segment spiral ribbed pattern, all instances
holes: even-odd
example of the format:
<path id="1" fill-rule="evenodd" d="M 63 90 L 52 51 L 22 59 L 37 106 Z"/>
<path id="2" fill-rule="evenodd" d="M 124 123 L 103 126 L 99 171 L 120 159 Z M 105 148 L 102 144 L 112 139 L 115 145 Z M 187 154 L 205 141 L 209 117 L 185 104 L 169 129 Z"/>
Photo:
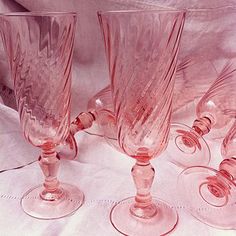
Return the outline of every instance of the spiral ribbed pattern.
<path id="1" fill-rule="evenodd" d="M 223 140 L 221 147 L 221 154 L 224 159 L 229 158 L 236 158 L 236 120 L 233 125 Z"/>
<path id="2" fill-rule="evenodd" d="M 3 39 L 10 63 L 11 70 L 20 118 L 24 133 L 27 139 L 37 146 L 41 146 L 47 143 L 59 143 L 67 135 L 70 118 L 70 99 L 71 77 L 71 66 L 75 27 L 75 16 L 71 15 L 39 16 L 26 16 L 22 15 L 18 16 L 11 15 L 3 17 Z"/>
<path id="3" fill-rule="evenodd" d="M 199 102 L 197 106 L 197 116 L 202 117 L 206 116 L 210 118 L 215 128 L 222 128 L 226 126 L 230 122 L 235 119 L 236 115 L 236 60 L 229 60 L 225 65 L 219 75 Z"/>
<path id="4" fill-rule="evenodd" d="M 127 154 L 131 156 L 144 155 L 152 156 L 158 154 L 165 148 L 168 138 L 171 111 L 171 107 L 176 63 L 182 29 L 184 21 L 184 14 L 180 12 L 166 12 L 148 11 L 132 12 L 125 13 L 119 12 L 105 13 L 99 17 L 103 29 L 107 54 L 108 57 L 112 91 L 118 130 L 118 138 L 120 145 Z"/>

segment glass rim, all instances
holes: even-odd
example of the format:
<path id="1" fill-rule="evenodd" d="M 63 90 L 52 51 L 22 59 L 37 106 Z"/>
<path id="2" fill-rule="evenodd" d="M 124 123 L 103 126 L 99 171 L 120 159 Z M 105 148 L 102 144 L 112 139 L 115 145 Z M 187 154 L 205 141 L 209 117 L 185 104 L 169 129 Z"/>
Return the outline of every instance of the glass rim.
<path id="1" fill-rule="evenodd" d="M 3 16 L 9 16 L 7 17 L 13 16 L 11 17 L 18 16 L 29 16 L 27 17 L 33 16 L 31 17 L 38 16 L 52 16 L 50 17 L 57 16 L 67 16 L 71 15 L 72 16 L 76 16 L 77 14 L 76 12 L 68 11 L 69 12 L 63 11 L 54 11 L 56 12 L 52 11 L 53 12 L 47 11 L 26 11 L 24 12 L 14 12 L 4 13 L 0 13 L 0 17 Z"/>
<path id="2" fill-rule="evenodd" d="M 117 14 L 140 13 L 150 12 L 171 13 L 186 13 L 187 11 L 187 9 L 182 9 L 168 8 L 162 7 L 164 8 L 157 9 L 153 8 L 155 9 L 138 9 L 122 10 L 118 10 L 102 11 L 97 11 L 98 16 L 99 15 L 108 14 Z"/>

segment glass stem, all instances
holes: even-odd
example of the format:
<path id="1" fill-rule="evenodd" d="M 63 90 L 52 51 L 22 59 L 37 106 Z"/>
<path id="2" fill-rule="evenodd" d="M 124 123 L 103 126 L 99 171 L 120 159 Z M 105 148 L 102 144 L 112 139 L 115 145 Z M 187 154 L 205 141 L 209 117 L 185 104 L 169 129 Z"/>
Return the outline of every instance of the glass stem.
<path id="1" fill-rule="evenodd" d="M 82 130 L 86 129 L 91 127 L 93 123 L 96 119 L 95 111 L 90 111 L 88 112 L 83 112 L 78 115 L 72 122 L 70 126 L 70 131 L 72 135 L 73 135 L 79 131 Z"/>
<path id="2" fill-rule="evenodd" d="M 202 136 L 210 132 L 212 124 L 211 120 L 207 117 L 200 117 L 202 118 L 195 119 L 195 120 L 192 127 L 200 136 Z"/>
<path id="3" fill-rule="evenodd" d="M 235 184 L 236 174 L 236 158 L 232 158 L 228 159 L 225 159 L 220 163 L 219 170 L 216 177 L 212 177 L 208 178 L 208 189 L 214 196 L 226 200 L 219 206 L 223 206 L 227 204 L 228 202 L 228 195 L 232 194 L 231 193 L 231 187 L 227 182 L 222 179 L 222 176 L 230 181 L 233 181 Z M 211 203 L 207 201 L 207 202 L 211 204 Z M 206 199 L 204 198 L 203 198 L 204 200 Z"/>
<path id="4" fill-rule="evenodd" d="M 137 191 L 135 198 L 135 203 L 131 205 L 130 210 L 131 214 L 137 217 L 144 218 L 146 219 L 155 216 L 157 213 L 157 209 L 156 205 L 152 202 L 152 197 L 150 193 L 150 191 L 154 178 L 155 174 L 155 170 L 147 159 L 141 160 L 143 159 L 137 159 L 136 163 L 131 170 L 133 178 Z"/>
<path id="5" fill-rule="evenodd" d="M 59 199 L 63 195 L 63 191 L 59 186 L 59 182 L 57 178 L 58 168 L 59 170 L 60 161 L 54 148 L 50 149 L 42 149 L 42 151 L 41 155 L 39 159 L 39 163 L 42 171 L 45 177 L 45 180 L 43 185 L 45 189 L 41 192 L 40 197 L 45 200 L 52 201 Z"/>
<path id="6" fill-rule="evenodd" d="M 226 159 L 225 159 L 221 162 L 219 167 L 219 171 L 227 177 L 232 181 L 234 181 L 236 184 L 236 158 L 234 157 Z"/>

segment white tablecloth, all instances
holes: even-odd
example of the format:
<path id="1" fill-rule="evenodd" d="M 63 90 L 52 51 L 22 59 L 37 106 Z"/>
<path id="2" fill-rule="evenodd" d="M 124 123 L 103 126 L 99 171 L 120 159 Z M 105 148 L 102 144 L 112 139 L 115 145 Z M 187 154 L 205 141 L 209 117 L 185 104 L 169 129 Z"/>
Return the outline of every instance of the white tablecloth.
<path id="1" fill-rule="evenodd" d="M 0 235 L 21 235 L 23 236 L 34 235 L 56 236 L 61 235 L 70 236 L 74 235 L 87 236 L 115 236 L 120 234 L 111 226 L 109 219 L 109 212 L 114 203 L 126 197 L 134 195 L 135 190 L 130 173 L 134 161 L 110 147 L 103 138 L 81 132 L 75 136 L 79 145 L 79 155 L 75 161 L 68 161 L 62 160 L 60 169 L 59 178 L 62 182 L 66 182 L 77 185 L 85 194 L 85 203 L 74 215 L 56 220 L 39 220 L 32 218 L 24 213 L 20 206 L 20 198 L 29 188 L 42 183 L 43 177 L 37 162 L 19 169 L 6 171 L 0 174 Z M 176 186 L 176 178 L 181 169 L 168 162 L 165 152 L 160 158 L 153 159 L 152 163 L 156 170 L 156 175 L 152 190 L 153 195 L 166 200 L 175 206 L 179 214 L 179 222 L 176 228 L 170 235 L 182 236 L 189 235 L 213 236 L 218 235 L 231 236 L 236 235 L 236 231 L 230 231 L 214 229 L 200 222 L 191 216 L 186 210 L 189 207 L 181 204 Z M 1 170 L 26 164 L 37 159 L 40 151 L 24 141 L 19 125 L 17 112 L 0 104 L 0 168 Z M 210 165 L 216 167 L 221 160 L 219 150 L 219 146 L 220 142 L 210 142 L 211 147 L 214 159 Z M 177 120 L 181 117 L 175 117 Z"/>

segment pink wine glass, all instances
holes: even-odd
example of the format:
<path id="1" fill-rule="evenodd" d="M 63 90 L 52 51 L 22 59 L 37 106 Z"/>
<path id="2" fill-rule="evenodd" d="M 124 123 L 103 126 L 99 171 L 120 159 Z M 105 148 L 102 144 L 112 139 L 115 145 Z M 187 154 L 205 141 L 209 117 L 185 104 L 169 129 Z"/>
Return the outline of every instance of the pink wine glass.
<path id="1" fill-rule="evenodd" d="M 222 143 L 222 154 L 225 159 L 220 164 L 218 170 L 203 166 L 197 166 L 188 168 L 183 171 L 179 177 L 178 181 L 179 187 L 183 194 L 182 199 L 185 205 L 189 206 L 189 210 L 192 215 L 204 223 L 217 228 L 226 229 L 236 229 L 236 220 L 235 216 L 236 210 L 236 121 L 234 125 L 229 131 Z"/>
<path id="2" fill-rule="evenodd" d="M 111 223 L 119 232 L 125 235 L 135 236 L 146 235 L 162 235 L 171 231 L 177 223 L 178 217 L 176 211 L 168 204 L 163 201 L 151 196 L 150 190 L 154 177 L 155 172 L 150 163 L 151 158 L 159 155 L 166 147 L 168 141 L 174 80 L 179 44 L 184 23 L 185 16 L 185 12 L 172 10 L 161 10 L 139 11 L 115 11 L 98 13 L 100 23 L 104 38 L 105 46 L 109 67 L 112 91 L 113 105 L 115 113 L 117 132 L 117 138 L 120 146 L 124 153 L 136 160 L 136 164 L 132 167 L 132 175 L 137 191 L 136 196 L 125 199 L 121 201 L 113 207 L 110 216 Z"/>
<path id="3" fill-rule="evenodd" d="M 226 135 L 227 129 L 232 123 L 236 114 L 236 65 L 230 60 L 225 66 L 215 81 L 197 104 L 196 112 L 197 118 L 194 122 L 192 128 L 182 124 L 171 124 L 170 139 L 167 151 L 170 152 L 169 157 L 170 161 L 182 167 L 187 167 L 195 165 L 208 165 L 210 158 L 210 151 L 207 143 L 204 139 L 203 136 L 210 132 L 213 128 L 219 132 L 214 136 L 223 137 Z"/>
<path id="4" fill-rule="evenodd" d="M 110 145 L 120 151 L 122 151 L 119 146 L 117 139 L 117 130 L 115 124 L 115 119 L 111 93 L 111 86 L 109 85 L 103 89 L 96 94 L 89 100 L 88 105 L 88 110 L 96 114 L 95 120 L 98 125 L 100 129 L 99 131 Z M 217 78 L 217 73 L 212 63 L 208 60 L 204 60 L 204 58 L 198 57 L 192 58 L 188 57 L 183 59 L 178 63 L 176 71 L 176 77 L 173 98 L 174 101 L 172 110 L 176 110 L 182 101 L 175 101 L 179 99 L 180 87 L 181 82 L 178 83 L 178 81 L 194 80 L 195 77 L 202 80 L 206 79 L 206 77 Z M 205 151 L 208 151 L 207 146 Z M 185 95 L 186 97 L 189 95 Z M 191 88 L 190 91 L 191 94 Z"/>
<path id="5" fill-rule="evenodd" d="M 44 12 L 18 12 L 1 15 L 1 32 L 4 45 L 9 61 L 20 118 L 21 125 L 23 129 L 25 138 L 36 147 L 40 147 L 42 151 L 39 160 L 39 164 L 45 177 L 44 185 L 36 186 L 25 193 L 21 200 L 21 204 L 24 211 L 29 215 L 36 218 L 45 219 L 51 219 L 60 218 L 75 212 L 82 204 L 84 197 L 82 192 L 75 186 L 65 183 L 60 183 L 57 178 L 57 174 L 59 167 L 59 159 L 55 150 L 57 146 L 65 139 L 68 134 L 70 121 L 71 87 L 71 67 L 76 21 L 76 13 L 68 13 L 60 12 L 56 13 Z"/>
<path id="6" fill-rule="evenodd" d="M 225 66 L 215 81 L 202 98 L 196 108 L 197 118 L 194 122 L 192 128 L 184 124 L 174 123 L 171 124 L 170 140 L 167 151 L 170 161 L 182 167 L 187 167 L 195 165 L 207 165 L 210 160 L 210 151 L 207 143 L 203 137 L 206 134 L 213 128 L 213 136 L 223 137 L 226 133 L 227 127 L 232 124 L 233 119 L 236 114 L 236 91 L 234 90 L 236 73 L 236 66 L 234 66 L 233 62 L 229 62 Z M 73 135 L 80 130 L 91 127 L 95 120 L 99 126 L 102 133 L 109 144 L 121 152 L 117 139 L 117 131 L 113 106 L 112 101 L 110 84 L 94 96 L 88 103 L 88 112 L 84 112 L 78 115 L 71 125 L 71 134 L 66 141 L 64 146 L 71 147 L 71 152 L 66 153 L 64 152 L 70 148 L 63 148 L 60 153 L 61 157 L 66 157 L 66 159 L 71 159 L 76 156 L 76 143 L 74 140 Z M 217 76 L 216 72 L 214 72 L 210 63 L 205 61 L 205 65 L 204 66 L 197 60 L 192 59 L 191 61 L 184 61 L 179 64 L 177 68 L 176 75 L 177 79 L 182 74 L 190 78 L 198 75 L 198 70 L 205 68 L 205 72 L 202 76 L 209 74 Z"/>
<path id="7" fill-rule="evenodd" d="M 99 129 L 99 134 L 104 136 L 107 142 L 113 147 L 122 152 L 119 146 L 117 139 L 117 131 L 115 121 L 114 111 L 111 93 L 111 86 L 109 85 L 103 89 L 96 94 L 89 100 L 88 105 L 88 112 L 84 112 L 78 115 L 72 123 L 71 128 L 71 133 L 61 147 L 59 154 L 62 158 L 70 159 L 74 159 L 77 154 L 77 150 L 76 143 L 73 137 L 75 133 L 84 129 L 90 127 L 96 123 Z M 200 57 L 194 58 L 185 58 L 177 65 L 176 74 L 176 82 L 184 80 L 192 80 L 196 77 L 202 80 L 206 79 L 206 76 L 213 78 L 217 77 L 217 73 L 214 67 L 211 62 Z M 201 154 L 206 157 L 205 160 L 208 160 L 209 154 L 209 150 L 207 145 L 204 140 L 200 140 L 203 146 L 202 151 L 196 151 L 197 155 Z M 178 101 L 179 86 L 180 82 L 175 84 L 175 86 L 173 98 L 176 98 Z M 173 108 L 177 109 L 181 102 L 173 103 Z M 176 128 L 176 123 L 171 126 Z"/>
<path id="8" fill-rule="evenodd" d="M 111 93 L 111 88 L 110 84 L 104 88 L 96 94 L 89 100 L 87 108 L 87 112 L 83 112 L 78 115 L 71 124 L 70 134 L 66 140 L 58 147 L 58 153 L 61 158 L 70 159 L 75 159 L 77 155 L 78 151 L 77 145 L 74 136 L 77 132 L 91 127 L 95 125 L 98 129 L 99 135 L 103 135 L 107 142 L 109 144 L 116 149 L 121 152 L 122 152 L 119 146 L 117 138 L 117 131 L 115 121 L 114 109 L 113 104 Z M 176 74 L 176 81 L 175 86 L 174 93 L 173 97 L 178 99 L 179 87 L 181 83 L 177 83 L 178 81 L 187 80 L 193 80 L 197 76 L 200 80 L 206 79 L 206 75 L 214 78 L 217 74 L 211 62 L 200 58 L 185 58 L 177 65 Z M 178 101 L 177 103 L 173 103 L 173 109 L 177 109 L 179 105 Z"/>

